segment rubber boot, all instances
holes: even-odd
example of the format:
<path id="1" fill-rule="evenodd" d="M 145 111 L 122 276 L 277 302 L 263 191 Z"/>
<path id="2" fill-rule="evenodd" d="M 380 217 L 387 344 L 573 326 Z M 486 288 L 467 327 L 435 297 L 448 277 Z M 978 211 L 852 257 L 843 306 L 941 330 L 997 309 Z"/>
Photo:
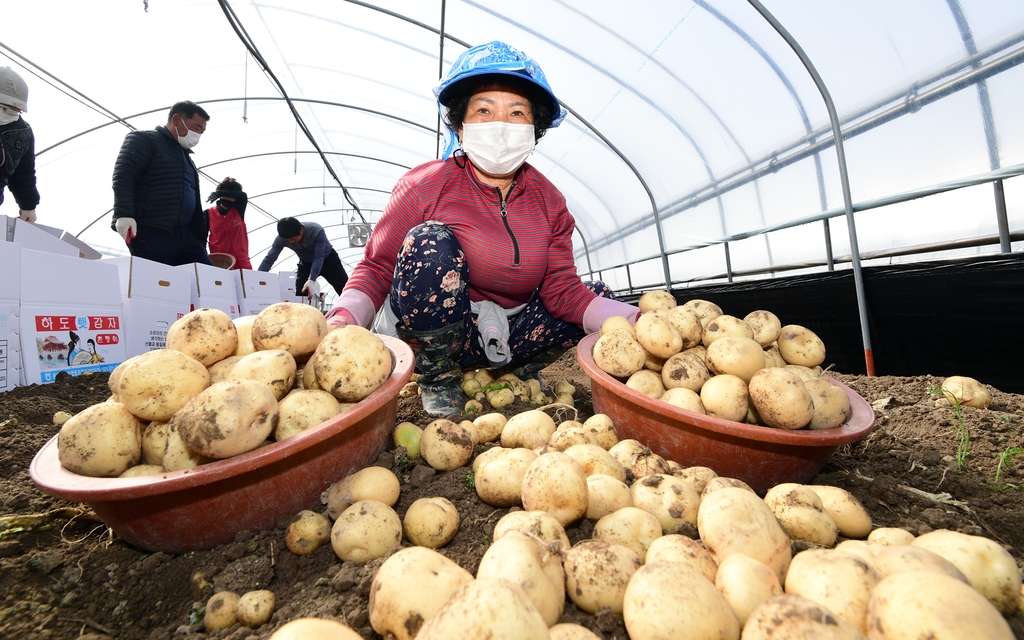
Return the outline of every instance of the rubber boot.
<path id="1" fill-rule="evenodd" d="M 412 331 L 400 326 L 396 327 L 397 335 L 412 348 L 414 355 L 416 368 L 420 373 L 418 380 L 423 408 L 429 414 L 439 416 L 448 416 L 462 412 L 465 398 L 461 387 L 462 377 L 459 362 L 462 352 L 464 336 L 464 322 L 459 322 L 431 331 Z"/>

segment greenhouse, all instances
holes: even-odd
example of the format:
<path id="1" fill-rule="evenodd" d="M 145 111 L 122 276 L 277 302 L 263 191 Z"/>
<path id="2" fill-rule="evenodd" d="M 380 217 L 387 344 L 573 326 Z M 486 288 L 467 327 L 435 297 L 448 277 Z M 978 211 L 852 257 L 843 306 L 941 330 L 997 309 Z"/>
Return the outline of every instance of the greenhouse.
<path id="1" fill-rule="evenodd" d="M 437 639 L 582 640 L 963 637 L 1024 640 L 1024 337 L 1024 2 L 1005 0 L 798 1 L 794 0 L 528 0 L 511 4 L 469 0 L 38 0 L 5 5 L 0 48 L 0 425 L 0 637 L 146 640 Z"/>

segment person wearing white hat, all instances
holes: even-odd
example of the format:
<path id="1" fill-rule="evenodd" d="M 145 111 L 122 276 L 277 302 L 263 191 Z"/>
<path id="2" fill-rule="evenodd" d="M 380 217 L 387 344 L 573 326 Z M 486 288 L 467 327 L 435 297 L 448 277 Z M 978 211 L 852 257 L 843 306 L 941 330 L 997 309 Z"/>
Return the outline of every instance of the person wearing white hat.
<path id="1" fill-rule="evenodd" d="M 495 41 L 472 47 L 458 57 L 442 83 L 434 91 L 447 129 L 448 145 L 442 158 L 417 166 L 400 178 L 355 270 L 327 318 L 332 326 L 356 324 L 401 338 L 413 349 L 424 411 L 434 415 L 451 415 L 462 411 L 461 369 L 474 367 L 509 368 L 518 375 L 531 377 L 611 316 L 623 316 L 634 322 L 640 309 L 614 299 L 605 283 L 581 281 L 574 262 L 572 235 L 576 224 L 560 191 L 527 160 L 545 132 L 567 117 L 536 61 L 506 43 Z"/>
<path id="2" fill-rule="evenodd" d="M 0 67 L 0 203 L 3 203 L 3 192 L 5 187 L 10 190 L 19 207 L 19 218 L 29 222 L 35 222 L 37 218 L 35 210 L 40 200 L 40 196 L 36 186 L 34 135 L 30 125 L 21 117 L 22 112 L 27 112 L 28 86 L 21 76 L 8 67 Z"/>

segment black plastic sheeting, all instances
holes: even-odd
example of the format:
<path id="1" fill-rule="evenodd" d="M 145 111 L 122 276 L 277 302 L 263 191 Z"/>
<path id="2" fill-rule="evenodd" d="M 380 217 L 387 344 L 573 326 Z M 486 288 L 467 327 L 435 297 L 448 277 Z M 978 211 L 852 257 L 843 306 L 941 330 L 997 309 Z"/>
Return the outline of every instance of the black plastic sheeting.
<path id="1" fill-rule="evenodd" d="M 1024 394 L 1024 253 L 959 260 L 864 268 L 863 273 L 876 375 L 914 376 L 921 375 L 972 377 L 1005 392 Z M 775 313 L 783 324 L 797 324 L 813 330 L 826 345 L 826 365 L 846 374 L 866 374 L 866 367 L 853 272 L 847 271 L 777 278 L 770 280 L 678 289 L 672 291 L 679 304 L 698 297 L 718 304 L 726 314 L 742 318 L 751 311 L 762 309 Z"/>

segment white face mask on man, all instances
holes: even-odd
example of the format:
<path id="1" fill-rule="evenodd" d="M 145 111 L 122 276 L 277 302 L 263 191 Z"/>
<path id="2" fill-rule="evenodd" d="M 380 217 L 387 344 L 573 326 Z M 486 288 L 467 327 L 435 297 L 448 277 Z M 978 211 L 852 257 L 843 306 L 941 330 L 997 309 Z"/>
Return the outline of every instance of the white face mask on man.
<path id="1" fill-rule="evenodd" d="M 186 149 L 190 149 L 197 145 L 200 141 L 201 133 L 190 130 L 182 117 L 182 123 L 185 127 L 187 132 L 185 136 L 177 135 L 177 129 L 175 129 L 177 140 L 180 146 Z"/>
<path id="2" fill-rule="evenodd" d="M 461 143 L 462 149 L 476 167 L 485 173 L 495 176 L 502 176 L 510 174 L 519 168 L 533 152 L 536 143 L 534 124 L 513 124 L 502 121 L 482 123 L 468 123 L 463 125 Z"/>
<path id="3" fill-rule="evenodd" d="M 0 126 L 12 123 L 16 121 L 20 118 L 20 111 L 7 107 L 2 107 L 0 110 Z"/>

